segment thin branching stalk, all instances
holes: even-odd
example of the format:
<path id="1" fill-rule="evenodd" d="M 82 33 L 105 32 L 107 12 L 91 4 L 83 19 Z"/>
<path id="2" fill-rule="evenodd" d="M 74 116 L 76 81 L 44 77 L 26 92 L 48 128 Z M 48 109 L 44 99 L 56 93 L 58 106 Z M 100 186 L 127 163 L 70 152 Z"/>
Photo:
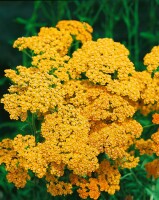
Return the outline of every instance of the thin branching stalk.
<path id="1" fill-rule="evenodd" d="M 156 191 L 155 190 L 156 187 L 153 183 L 151 187 L 152 191 Z M 150 200 L 154 200 L 154 195 L 152 194 L 151 193 Z M 154 177 L 152 177 L 152 183 L 154 181 Z"/>
<path id="2" fill-rule="evenodd" d="M 135 29 L 134 34 L 134 62 L 136 66 L 139 62 L 139 41 L 138 37 L 139 31 L 139 18 L 138 14 L 139 10 L 139 4 L 138 0 L 135 0 L 134 3 L 135 4 L 134 7 L 134 31 Z"/>

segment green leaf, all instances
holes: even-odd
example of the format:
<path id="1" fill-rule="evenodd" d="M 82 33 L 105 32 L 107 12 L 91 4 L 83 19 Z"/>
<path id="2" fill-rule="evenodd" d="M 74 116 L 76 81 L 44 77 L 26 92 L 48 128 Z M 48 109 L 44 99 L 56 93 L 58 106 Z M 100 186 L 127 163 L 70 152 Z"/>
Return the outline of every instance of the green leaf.
<path id="1" fill-rule="evenodd" d="M 156 2 L 159 6 L 159 0 L 156 0 Z"/>
<path id="2" fill-rule="evenodd" d="M 4 77 L 0 79 L 0 86 L 4 85 L 5 81 L 6 83 L 7 78 L 5 77 Z"/>
<path id="3" fill-rule="evenodd" d="M 159 196 L 159 177 L 156 181 L 155 194 L 158 198 Z"/>
<path id="4" fill-rule="evenodd" d="M 149 196 L 150 194 L 151 198 L 152 196 L 154 200 L 158 200 L 158 198 L 156 194 L 155 195 L 155 191 L 153 191 L 153 190 L 149 188 L 145 188 L 145 190 Z"/>
<path id="5" fill-rule="evenodd" d="M 16 17 L 16 22 L 20 23 L 21 24 L 27 24 L 28 23 L 27 20 L 26 20 L 22 18 L 18 17 L 17 19 Z"/>
<path id="6" fill-rule="evenodd" d="M 156 40 L 155 35 L 151 33 L 147 32 L 142 32 L 141 31 L 140 36 L 146 39 L 149 39 L 153 41 Z"/>

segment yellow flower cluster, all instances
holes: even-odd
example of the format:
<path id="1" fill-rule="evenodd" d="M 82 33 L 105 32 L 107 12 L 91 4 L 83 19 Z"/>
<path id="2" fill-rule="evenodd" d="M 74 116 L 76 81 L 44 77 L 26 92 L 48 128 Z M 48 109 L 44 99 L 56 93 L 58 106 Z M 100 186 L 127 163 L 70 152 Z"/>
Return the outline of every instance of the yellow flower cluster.
<path id="1" fill-rule="evenodd" d="M 159 46 L 156 46 L 152 48 L 151 52 L 147 54 L 144 58 L 144 63 L 147 67 L 147 69 L 149 72 L 153 72 L 155 70 L 159 67 Z"/>
<path id="2" fill-rule="evenodd" d="M 14 183 L 17 188 L 21 188 L 25 187 L 27 180 L 30 180 L 30 176 L 29 176 L 27 171 L 24 168 L 12 166 L 10 169 L 6 169 L 8 170 L 8 173 L 6 177 L 7 177 L 8 182 Z"/>
<path id="3" fill-rule="evenodd" d="M 89 80 L 95 83 L 100 83 L 101 85 L 105 85 L 110 82 L 114 79 L 121 79 L 127 78 L 130 73 L 134 70 L 133 64 L 128 58 L 129 51 L 121 44 L 113 41 L 112 39 L 105 38 L 103 39 L 99 39 L 96 41 L 89 41 L 83 45 L 81 49 L 79 49 L 73 53 L 73 56 L 68 63 L 69 72 L 70 72 L 72 78 L 80 77 L 80 74 L 86 72 L 86 76 L 90 79 Z"/>
<path id="4" fill-rule="evenodd" d="M 140 137 L 142 131 L 142 127 L 134 120 L 129 120 L 122 123 L 112 123 L 90 133 L 90 143 L 100 151 L 101 153 L 104 152 L 113 160 L 115 160 L 118 165 L 124 168 L 130 168 L 135 167 L 138 163 L 138 158 L 134 158 L 134 156 L 131 156 L 127 151 L 130 146 L 133 145 L 135 140 Z"/>
<path id="5" fill-rule="evenodd" d="M 117 168 L 114 167 L 110 165 L 109 161 L 105 160 L 103 160 L 100 164 L 98 169 L 95 172 L 95 178 L 91 178 L 92 174 L 89 174 L 87 178 L 87 179 L 81 177 L 71 173 L 70 178 L 72 185 L 75 185 L 79 187 L 78 191 L 79 195 L 82 199 L 87 199 L 88 196 L 93 199 L 98 199 L 100 195 L 100 192 L 104 192 L 103 191 L 107 192 L 112 195 L 113 193 L 114 195 L 115 191 L 120 189 L 119 184 L 120 180 L 120 176 L 121 176 Z"/>
<path id="6" fill-rule="evenodd" d="M 68 75 L 67 75 L 65 70 L 64 69 L 65 65 L 69 58 L 69 56 L 65 54 L 69 53 L 68 52 L 68 48 L 71 46 L 72 40 L 72 38 L 69 33 L 61 31 L 59 31 L 55 28 L 50 28 L 43 27 L 40 31 L 38 35 L 39 36 L 30 37 L 26 38 L 22 37 L 15 41 L 13 46 L 19 48 L 20 51 L 27 49 L 31 50 L 32 58 L 32 63 L 31 61 L 32 66 L 37 67 L 42 73 L 45 72 L 50 73 L 50 70 L 52 73 L 53 71 L 56 78 L 58 74 L 58 79 L 63 80 L 68 80 Z M 63 70 L 60 69 L 62 68 Z"/>
<path id="7" fill-rule="evenodd" d="M 153 143 L 154 142 L 150 139 L 145 140 L 141 138 L 142 139 L 137 140 L 135 144 L 136 144 L 136 148 L 139 150 L 141 155 L 145 154 L 152 155 L 154 153 L 152 149 Z"/>
<path id="8" fill-rule="evenodd" d="M 27 68 L 23 66 L 18 66 L 17 69 L 17 73 L 13 70 L 5 70 L 6 74 L 6 77 L 8 77 L 12 80 L 14 85 L 12 85 L 9 89 L 10 94 L 5 94 L 2 100 L 0 101 L 5 104 L 5 108 L 10 114 L 10 118 L 12 119 L 16 119 L 16 120 L 20 117 L 22 121 L 25 121 L 27 117 L 27 112 L 29 111 L 33 113 L 36 113 L 43 114 L 53 109 L 58 104 L 62 103 L 62 96 L 60 93 L 60 82 L 58 85 L 58 82 L 54 76 L 49 74 L 45 72 L 42 72 L 36 68 L 33 67 Z M 57 84 L 56 88 L 51 87 L 55 84 Z"/>
<path id="9" fill-rule="evenodd" d="M 73 170 L 75 174 L 84 175 L 98 168 L 98 161 L 96 156 L 99 154 L 98 150 L 92 146 L 88 143 L 89 141 L 88 134 L 90 127 L 87 118 L 81 115 L 80 112 L 71 105 L 59 107 L 58 113 L 49 114 L 45 116 L 45 120 L 41 127 L 42 135 L 46 141 L 50 142 L 50 151 L 53 153 L 49 156 L 53 157 L 56 148 L 56 155 L 58 151 L 58 156 L 56 156 L 57 161 L 58 164 L 63 163 L 67 165 L 69 169 Z"/>
<path id="10" fill-rule="evenodd" d="M 149 71 L 136 72 L 133 64 L 128 57 L 129 53 L 127 49 L 121 44 L 112 40 L 112 39 L 105 38 L 103 39 L 99 39 L 96 41 L 89 41 L 85 43 L 82 47 L 73 53 L 72 58 L 68 62 L 67 67 L 71 77 L 74 79 L 80 78 L 83 74 L 87 77 L 89 81 L 95 84 L 102 85 L 111 93 L 119 95 L 125 97 L 127 97 L 135 102 L 138 101 L 140 102 L 140 106 L 139 104 L 140 110 L 144 105 L 153 104 L 159 102 L 158 94 L 159 90 L 159 84 L 158 73 L 155 73 L 154 78 Z M 143 102 L 143 105 L 141 105 L 141 102 Z"/>
<path id="11" fill-rule="evenodd" d="M 142 112 L 143 114 L 147 114 L 151 111 L 155 111 L 159 110 L 159 95 L 158 97 L 159 89 L 159 74 L 158 70 L 159 62 L 159 55 L 158 57 L 159 51 L 159 46 L 154 46 L 156 47 L 153 47 L 150 53 L 146 54 L 146 55 L 144 58 L 144 63 L 147 67 L 146 71 L 140 72 L 143 73 L 147 73 L 147 75 L 142 77 L 141 80 L 145 79 L 144 81 L 145 83 L 145 87 L 143 91 L 142 89 L 141 96 L 141 100 L 139 104 L 139 108 Z"/>
<path id="12" fill-rule="evenodd" d="M 62 56 L 66 55 L 70 46 L 72 42 L 72 38 L 69 32 L 61 30 L 62 31 L 57 30 L 57 28 L 53 28 L 43 27 L 40 29 L 40 33 L 39 31 L 38 36 L 34 36 L 25 38 L 26 37 L 19 38 L 15 41 L 13 47 L 16 47 L 21 51 L 25 49 L 30 49 L 35 55 L 39 54 L 37 55 L 43 54 L 48 52 L 53 53 L 52 57 L 54 54 L 58 53 Z"/>
<path id="13" fill-rule="evenodd" d="M 22 165 L 18 162 L 23 158 L 17 154 L 19 153 L 14 149 L 14 145 L 12 140 L 8 139 L 4 139 L 1 143 L 0 141 L 0 164 L 5 163 L 6 167 L 7 172 L 8 170 L 7 178 L 9 182 L 13 182 L 17 188 L 23 188 L 26 184 L 27 180 L 31 179 L 30 178 L 30 176 L 28 174 L 28 170 L 24 169 Z M 29 136 L 29 137 L 34 138 L 33 136 Z"/>
<path id="14" fill-rule="evenodd" d="M 159 178 L 159 159 L 157 159 L 153 160 L 153 161 L 146 164 L 145 167 L 147 172 L 147 176 L 149 177 L 153 176 L 155 179 Z"/>
<path id="15" fill-rule="evenodd" d="M 159 124 L 159 114 L 158 113 L 154 113 L 156 114 L 153 114 L 153 118 L 152 122 L 155 124 Z"/>
<path id="16" fill-rule="evenodd" d="M 76 37 L 76 40 L 78 40 L 82 42 L 83 43 L 87 42 L 88 41 L 92 40 L 92 36 L 91 34 L 93 31 L 92 27 L 87 23 L 85 22 L 82 23 L 78 21 L 72 20 L 65 20 L 58 22 L 58 24 L 56 25 L 56 29 L 57 27 L 60 31 L 69 32 L 71 36 L 72 35 Z"/>
<path id="17" fill-rule="evenodd" d="M 22 37 L 15 41 L 14 46 L 21 51 L 30 50 L 32 60 L 31 67 L 19 66 L 14 70 L 9 69 L 5 71 L 7 76 L 13 83 L 9 89 L 9 94 L 5 94 L 1 101 L 4 105 L 4 107 L 9 113 L 11 119 L 20 119 L 24 121 L 28 119 L 28 113 L 34 115 L 41 125 L 40 131 L 35 130 L 33 135 L 17 135 L 13 140 L 9 139 L 4 139 L 0 144 L 0 164 L 4 163 L 8 172 L 8 181 L 12 182 L 18 187 L 24 187 L 26 183 L 30 178 L 27 171 L 31 170 L 38 178 L 45 178 L 48 183 L 47 186 L 48 191 L 54 196 L 72 194 L 74 186 L 78 187 L 77 191 L 82 199 L 89 197 L 93 199 L 98 199 L 102 191 L 104 191 L 112 195 L 119 189 L 120 175 L 118 168 L 132 168 L 137 166 L 140 159 L 131 153 L 131 147 L 139 149 L 141 154 L 148 153 L 155 153 L 159 156 L 159 136 L 158 132 L 152 135 L 152 139 L 145 141 L 141 139 L 142 127 L 133 117 L 138 108 L 146 113 L 154 107 L 159 108 L 159 98 L 157 94 L 159 91 L 159 73 L 151 74 L 152 70 L 146 70 L 142 72 L 135 71 L 135 67 L 128 57 L 129 52 L 123 45 L 108 38 L 99 39 L 96 41 L 92 41 L 92 27 L 86 23 L 82 23 L 74 20 L 69 21 L 65 20 L 59 22 L 55 28 L 42 27 L 38 35 L 26 38 Z M 69 55 L 69 50 L 74 39 L 81 41 L 82 46 Z M 70 176 L 67 181 L 62 181 L 67 169 Z M 150 65 L 149 57 L 145 57 L 145 64 Z M 104 155 L 104 159 L 100 159 L 100 155 Z"/>
<path id="18" fill-rule="evenodd" d="M 152 149 L 154 153 L 156 153 L 157 156 L 159 156 L 159 129 L 158 131 L 154 133 L 151 137 L 153 142 Z"/>
<path id="19" fill-rule="evenodd" d="M 157 132 L 153 133 L 151 136 L 151 138 L 146 140 L 142 139 L 136 141 L 136 146 L 140 151 L 141 154 L 150 154 L 150 155 L 154 153 L 158 156 L 159 156 L 159 130 L 158 128 Z M 152 122 L 155 124 L 159 124 L 159 115 L 158 113 L 155 113 L 154 115 L 153 113 L 153 117 Z"/>
<path id="20" fill-rule="evenodd" d="M 51 193 L 52 196 L 65 195 L 71 194 L 73 193 L 72 189 L 72 185 L 71 183 L 67 183 L 63 181 L 59 181 L 57 177 L 52 175 L 48 173 L 46 175 L 46 180 L 50 183 L 48 184 L 47 185 L 47 190 L 50 194 Z"/>
<path id="21" fill-rule="evenodd" d="M 131 117 L 132 117 L 136 110 L 127 100 L 122 97 L 115 94 L 110 94 L 104 86 L 98 86 L 94 85 L 87 81 L 84 81 L 72 80 L 70 81 L 64 85 L 65 95 L 66 102 L 69 103 L 73 104 L 75 107 L 80 109 L 81 113 L 85 116 L 90 120 L 96 120 L 117 121 L 121 122 L 125 120 L 126 118 Z"/>
<path id="22" fill-rule="evenodd" d="M 136 146 L 136 147 L 140 152 L 141 156 L 142 154 L 146 154 L 151 155 L 155 153 L 158 157 L 159 155 L 159 128 L 158 131 L 152 134 L 150 139 L 145 140 L 141 138 L 135 142 Z M 153 176 L 155 179 L 159 177 L 159 159 L 157 158 L 152 161 L 147 163 L 145 166 L 145 168 L 147 172 L 148 177 L 149 177 Z M 153 118 L 152 121 L 154 124 L 159 124 L 159 115 L 158 113 L 154 113 L 152 117 Z"/>

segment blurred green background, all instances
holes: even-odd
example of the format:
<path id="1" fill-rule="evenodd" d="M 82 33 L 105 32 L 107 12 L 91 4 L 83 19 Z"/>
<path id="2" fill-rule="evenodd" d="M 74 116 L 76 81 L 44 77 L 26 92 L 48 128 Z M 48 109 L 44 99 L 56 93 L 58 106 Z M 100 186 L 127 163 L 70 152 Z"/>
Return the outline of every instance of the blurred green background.
<path id="1" fill-rule="evenodd" d="M 130 52 L 130 58 L 133 62 L 137 70 L 141 71 L 146 68 L 143 65 L 143 56 L 150 51 L 152 47 L 159 44 L 159 0 L 63 0 L 59 1 L 53 0 L 51 1 L 0 1 L 0 68 L 0 99 L 6 93 L 10 84 L 9 80 L 4 77 L 4 69 L 9 68 L 13 69 L 18 65 L 24 65 L 27 61 L 27 57 L 16 49 L 12 47 L 13 42 L 19 37 L 36 35 L 41 26 L 55 26 L 59 20 L 71 19 L 88 22 L 94 29 L 93 38 L 94 39 L 106 37 L 112 38 L 116 41 L 120 42 L 128 48 Z M 16 134 L 21 132 L 23 124 L 19 122 L 14 122 L 9 119 L 9 114 L 4 109 L 2 104 L 0 104 L 0 139 L 8 137 L 13 138 Z M 20 196 L 13 196 L 13 190 L 16 194 L 17 190 L 11 185 L 4 186 L 5 180 L 4 172 L 2 167 L 1 172 L 0 187 L 0 199 L 28 199 L 32 198 L 26 195 L 24 191 L 17 194 Z M 47 196 L 46 199 L 52 198 Z"/>

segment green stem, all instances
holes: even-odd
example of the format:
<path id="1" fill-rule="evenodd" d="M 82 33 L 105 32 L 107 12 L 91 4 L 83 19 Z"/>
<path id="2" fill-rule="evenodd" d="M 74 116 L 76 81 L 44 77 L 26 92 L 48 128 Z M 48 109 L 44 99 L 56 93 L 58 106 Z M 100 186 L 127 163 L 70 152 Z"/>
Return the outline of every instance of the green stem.
<path id="1" fill-rule="evenodd" d="M 120 178 L 120 180 L 122 180 L 126 178 L 126 177 L 131 175 L 131 173 L 129 173 Z"/>
<path id="2" fill-rule="evenodd" d="M 35 114 L 33 112 L 32 117 L 32 128 L 34 136 L 36 135 L 36 131 L 35 120 Z"/>
<path id="3" fill-rule="evenodd" d="M 138 38 L 139 30 L 138 31 L 139 27 L 139 23 L 138 8 L 138 0 L 135 0 L 134 16 L 134 28 L 135 32 L 134 41 L 134 50 L 135 48 L 134 53 L 134 58 L 135 64 L 137 67 L 137 65 L 139 61 L 139 42 Z"/>
<path id="4" fill-rule="evenodd" d="M 101 196 L 103 200 L 106 200 L 103 194 L 101 192 L 100 196 Z"/>
<path id="5" fill-rule="evenodd" d="M 93 26 L 100 14 L 104 6 L 104 4 L 102 3 L 99 8 L 96 12 L 96 13 L 92 20 L 92 24 L 91 25 Z"/>
<path id="6" fill-rule="evenodd" d="M 155 185 L 153 184 L 151 188 L 153 192 L 154 190 L 155 192 Z M 152 194 L 151 193 L 150 200 L 154 200 L 154 195 Z M 152 181 L 154 181 L 154 178 L 152 176 Z"/>
<path id="7" fill-rule="evenodd" d="M 27 55 L 28 57 L 32 58 L 32 56 L 25 50 L 23 50 L 23 53 Z"/>
<path id="8" fill-rule="evenodd" d="M 113 3 L 110 7 L 109 2 L 108 0 L 105 4 L 102 5 L 105 5 L 103 8 L 105 16 L 105 22 L 104 26 L 105 30 L 105 37 L 113 38 L 113 34 L 114 22 L 114 5 Z M 111 13 L 110 11 L 111 8 Z"/>
<path id="9" fill-rule="evenodd" d="M 124 9 L 125 13 L 124 17 L 123 21 L 124 19 L 127 28 L 128 38 L 128 48 L 131 53 L 132 50 L 132 31 L 131 18 L 130 13 L 131 15 L 130 10 L 130 6 L 128 5 L 128 1 L 126 0 L 121 1 L 123 2 Z"/>
<path id="10" fill-rule="evenodd" d="M 143 186 L 141 182 L 139 181 L 134 172 L 130 169 L 131 173 L 138 184 L 138 185 Z"/>
<path id="11" fill-rule="evenodd" d="M 36 130 L 35 121 L 36 114 L 35 113 L 31 113 L 30 115 L 29 113 L 29 116 L 27 120 L 27 122 L 30 127 L 32 135 L 35 137 L 35 142 L 37 139 L 37 133 L 38 133 L 40 132 Z"/>
<path id="12" fill-rule="evenodd" d="M 25 50 L 23 50 L 22 59 L 23 64 L 24 66 L 28 66 L 28 57 L 32 59 L 32 56 Z"/>
<path id="13" fill-rule="evenodd" d="M 156 124 L 150 124 L 142 127 L 144 128 L 148 128 L 154 126 L 156 126 Z"/>

